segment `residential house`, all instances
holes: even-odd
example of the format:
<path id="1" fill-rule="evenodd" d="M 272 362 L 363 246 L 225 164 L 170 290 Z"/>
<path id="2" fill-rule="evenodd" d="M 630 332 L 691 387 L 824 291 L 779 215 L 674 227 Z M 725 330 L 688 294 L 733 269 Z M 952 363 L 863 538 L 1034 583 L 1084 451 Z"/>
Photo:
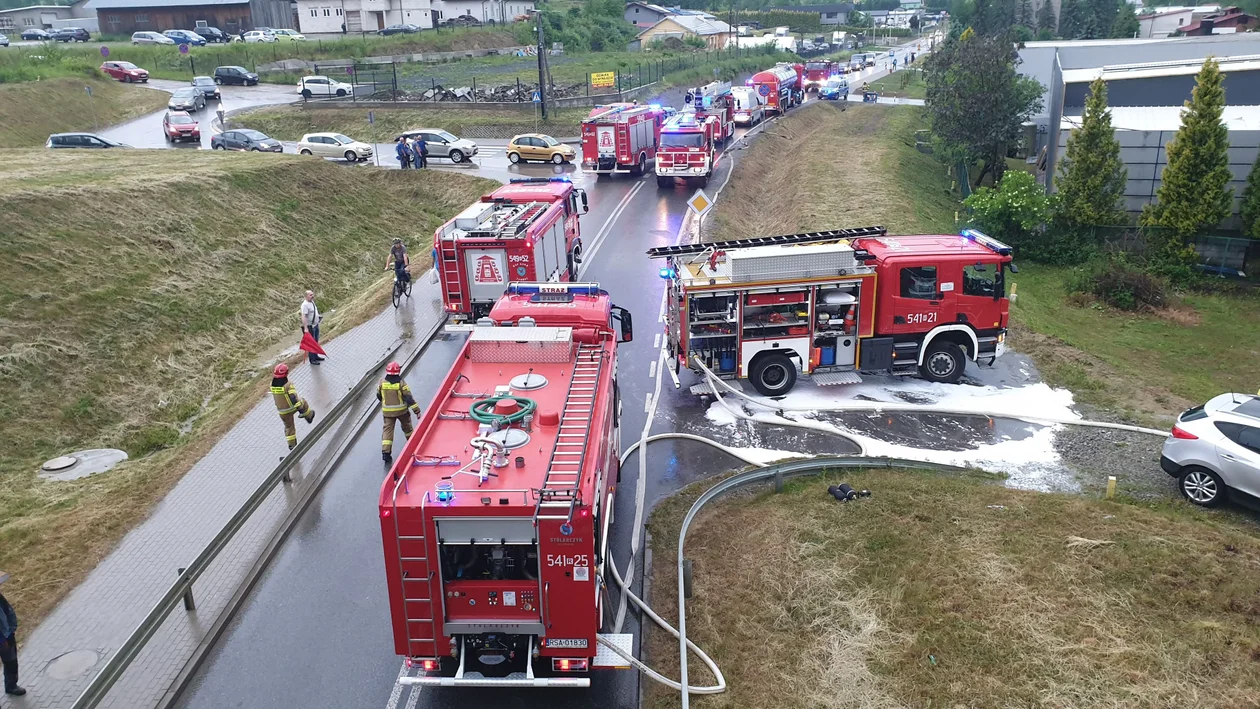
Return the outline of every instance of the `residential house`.
<path id="1" fill-rule="evenodd" d="M 1219 5 L 1207 5 L 1203 6 L 1168 6 L 1151 8 L 1139 15 L 1139 38 L 1158 38 L 1167 37 L 1173 34 L 1183 27 L 1194 23 L 1203 17 L 1219 13 L 1221 9 Z"/>
<path id="2" fill-rule="evenodd" d="M 46 29 L 54 27 L 55 21 L 74 17 L 72 6 L 46 5 L 35 5 L 19 8 L 0 10 L 0 32 L 13 32 L 18 33 L 30 29 Z"/>
<path id="3" fill-rule="evenodd" d="M 1239 7 L 1228 7 L 1222 9 L 1220 13 L 1205 16 L 1190 24 L 1179 27 L 1175 33 L 1176 36 L 1206 36 L 1216 34 L 1229 34 L 1254 30 L 1257 25 L 1257 17 L 1244 13 Z"/>
<path id="4" fill-rule="evenodd" d="M 821 25 L 847 25 L 849 14 L 854 11 L 854 6 L 851 2 L 842 4 L 822 5 L 786 6 L 773 8 L 778 9 L 819 14 Z M 902 1 L 901 8 L 907 8 L 906 2 Z M 922 7 L 921 0 L 910 0 L 919 2 Z"/>
<path id="5" fill-rule="evenodd" d="M 286 28 L 295 25 L 290 0 L 88 0 L 84 7 L 96 13 L 101 31 L 108 34 L 128 35 L 136 31 L 164 31 L 170 29 L 193 29 L 199 20 L 233 34 L 258 27 Z"/>
<path id="6" fill-rule="evenodd" d="M 645 47 L 654 42 L 673 37 L 680 39 L 695 37 L 702 38 L 711 49 L 719 50 L 725 48 L 735 34 L 734 28 L 725 22 L 693 15 L 672 15 L 658 21 L 640 33 L 637 38 L 641 46 Z"/>

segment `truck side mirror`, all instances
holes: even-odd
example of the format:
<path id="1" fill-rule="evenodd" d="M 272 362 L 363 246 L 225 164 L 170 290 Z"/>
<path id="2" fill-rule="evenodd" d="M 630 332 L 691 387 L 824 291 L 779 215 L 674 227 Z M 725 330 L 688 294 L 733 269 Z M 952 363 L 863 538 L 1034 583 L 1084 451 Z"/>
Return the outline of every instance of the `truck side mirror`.
<path id="1" fill-rule="evenodd" d="M 618 328 L 617 343 L 630 342 L 633 338 L 633 331 L 632 316 L 630 312 L 624 308 L 617 306 L 613 306 L 612 311 L 612 320 L 617 324 Z"/>
<path id="2" fill-rule="evenodd" d="M 580 190 L 579 192 L 582 205 L 583 213 L 589 213 L 589 208 L 587 192 L 584 190 Z"/>

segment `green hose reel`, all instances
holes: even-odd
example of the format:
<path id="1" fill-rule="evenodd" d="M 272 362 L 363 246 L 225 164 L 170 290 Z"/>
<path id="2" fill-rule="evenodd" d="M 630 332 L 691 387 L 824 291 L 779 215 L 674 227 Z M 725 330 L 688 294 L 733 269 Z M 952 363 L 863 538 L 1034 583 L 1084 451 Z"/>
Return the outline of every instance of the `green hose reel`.
<path id="1" fill-rule="evenodd" d="M 537 408 L 537 403 L 531 399 L 506 395 L 501 395 L 475 401 L 470 408 L 470 417 L 479 423 L 491 425 L 494 430 L 500 430 L 514 424 L 520 423 L 528 416 L 532 416 Z M 519 404 L 519 408 L 515 412 L 508 414 L 499 414 L 494 411 L 497 404 L 504 400 L 512 400 Z"/>

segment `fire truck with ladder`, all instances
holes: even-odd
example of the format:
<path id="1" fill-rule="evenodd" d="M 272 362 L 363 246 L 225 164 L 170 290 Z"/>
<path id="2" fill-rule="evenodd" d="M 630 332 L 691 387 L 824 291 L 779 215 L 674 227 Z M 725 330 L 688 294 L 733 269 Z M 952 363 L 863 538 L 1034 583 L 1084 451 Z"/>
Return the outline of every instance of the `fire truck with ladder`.
<path id="1" fill-rule="evenodd" d="M 747 81 L 748 85 L 754 87 L 766 100 L 766 112 L 774 111 L 781 114 L 804 101 L 803 66 L 786 63 L 781 63 L 772 68 L 755 74 Z"/>
<path id="2" fill-rule="evenodd" d="M 717 147 L 721 130 L 720 120 L 715 116 L 704 116 L 691 112 L 682 112 L 667 120 L 660 133 L 654 167 L 659 188 L 673 188 L 676 178 L 697 178 L 703 187 L 712 175 L 721 152 Z"/>
<path id="3" fill-rule="evenodd" d="M 805 63 L 804 88 L 806 92 L 816 91 L 831 78 L 835 75 L 841 73 L 836 63 L 829 60 L 813 60 Z"/>
<path id="4" fill-rule="evenodd" d="M 512 284 L 487 316 L 473 328 L 461 352 L 380 489 L 379 513 L 395 649 L 419 675 L 401 678 L 400 683 L 425 686 L 588 687 L 592 668 L 629 666 L 609 645 L 632 653 L 632 634 L 600 634 L 606 594 L 603 585 L 616 483 L 619 476 L 619 393 L 617 383 L 617 343 L 632 340 L 631 316 L 594 283 Z"/>
<path id="5" fill-rule="evenodd" d="M 489 193 L 436 230 L 434 237 L 435 267 L 439 277 L 445 308 L 459 322 L 474 320 L 486 314 L 510 281 L 572 281 L 581 262 L 579 215 L 589 210 L 586 192 L 573 186 L 568 178 L 540 178 L 513 178 L 510 183 Z"/>
<path id="6" fill-rule="evenodd" d="M 1009 303 L 1006 294 L 1006 274 L 1017 272 L 1010 247 L 970 228 L 959 235 L 889 236 L 885 228 L 879 226 L 656 248 L 647 253 L 666 262 L 659 272 L 667 281 L 666 333 L 670 368 L 676 386 L 681 365 L 700 371 L 696 359 L 720 378 L 747 378 L 762 395 L 778 396 L 791 390 L 799 372 L 811 376 L 818 386 L 859 383 L 861 373 L 916 374 L 931 381 L 957 383 L 968 361 L 989 365 L 1004 352 Z M 707 380 L 690 388 L 695 394 L 712 392 Z"/>
<path id="7" fill-rule="evenodd" d="M 698 119 L 713 117 L 718 119 L 719 131 L 717 135 L 717 142 L 725 142 L 734 137 L 735 125 L 734 115 L 735 105 L 731 82 L 715 82 L 689 90 L 686 95 L 684 112 L 690 111 L 695 113 Z"/>
<path id="8" fill-rule="evenodd" d="M 616 173 L 626 173 L 637 176 L 647 173 L 647 161 L 654 158 L 656 145 L 665 112 L 660 106 L 626 103 L 616 103 L 595 107 L 581 125 L 581 132 L 584 170 L 600 175 Z"/>

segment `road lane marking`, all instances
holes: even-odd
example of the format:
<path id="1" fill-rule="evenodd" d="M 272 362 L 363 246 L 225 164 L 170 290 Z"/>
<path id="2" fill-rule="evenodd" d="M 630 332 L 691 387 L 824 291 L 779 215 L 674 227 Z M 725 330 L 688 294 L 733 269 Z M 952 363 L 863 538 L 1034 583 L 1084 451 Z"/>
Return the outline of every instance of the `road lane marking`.
<path id="1" fill-rule="evenodd" d="M 413 685 L 405 705 L 405 709 L 415 709 L 422 692 L 422 687 Z"/>
<path id="2" fill-rule="evenodd" d="M 607 219 L 600 230 L 592 240 L 592 244 L 583 255 L 583 260 L 585 265 L 584 272 L 589 268 L 596 254 L 622 213 L 636 194 L 641 190 L 645 182 L 641 180 L 630 189 Z"/>
<path id="3" fill-rule="evenodd" d="M 655 378 L 656 374 L 657 361 L 652 361 L 650 365 L 649 372 L 649 378 Z"/>
<path id="4" fill-rule="evenodd" d="M 653 403 L 654 397 L 650 392 L 645 399 L 645 405 L 644 410 L 648 413 L 652 413 L 653 407 Z M 651 418 L 649 416 L 649 421 Z"/>
<path id="5" fill-rule="evenodd" d="M 406 662 L 403 661 L 396 681 L 386 706 L 386 709 L 396 709 L 402 693 L 403 687 L 400 682 L 403 677 L 407 675 L 408 668 Z"/>
<path id="6" fill-rule="evenodd" d="M 661 333 L 655 333 L 654 340 L 653 349 L 659 349 L 661 340 Z"/>

